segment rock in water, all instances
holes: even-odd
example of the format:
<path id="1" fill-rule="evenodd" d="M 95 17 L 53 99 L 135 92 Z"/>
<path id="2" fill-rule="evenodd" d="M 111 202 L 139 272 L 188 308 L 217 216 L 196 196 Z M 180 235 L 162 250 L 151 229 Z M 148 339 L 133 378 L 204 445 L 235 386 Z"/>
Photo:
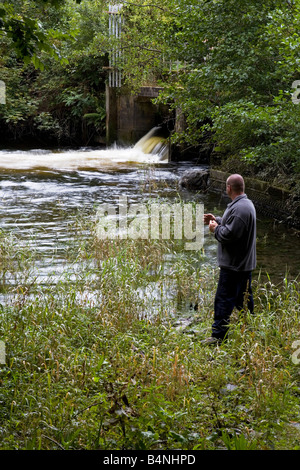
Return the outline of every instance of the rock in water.
<path id="1" fill-rule="evenodd" d="M 209 174 L 209 170 L 196 169 L 194 170 L 187 170 L 182 176 L 179 181 L 179 186 L 182 188 L 190 190 L 202 190 L 206 191 L 208 187 Z"/>

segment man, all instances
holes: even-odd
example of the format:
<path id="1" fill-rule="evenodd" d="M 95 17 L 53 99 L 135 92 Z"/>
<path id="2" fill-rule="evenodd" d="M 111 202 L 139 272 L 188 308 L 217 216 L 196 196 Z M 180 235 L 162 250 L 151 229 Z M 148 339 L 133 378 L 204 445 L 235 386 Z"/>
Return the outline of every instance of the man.
<path id="1" fill-rule="evenodd" d="M 212 327 L 212 336 L 202 342 L 207 344 L 221 343 L 227 336 L 230 316 L 235 306 L 240 311 L 247 308 L 253 313 L 254 306 L 251 285 L 252 270 L 256 267 L 256 212 L 253 203 L 246 197 L 244 180 L 241 175 L 233 174 L 226 180 L 226 193 L 232 199 L 222 217 L 216 217 L 212 214 L 204 214 L 204 224 L 209 225 L 209 229 L 214 235 L 218 243 L 218 252 L 217 256 L 220 273 L 214 304 L 214 321 Z"/>

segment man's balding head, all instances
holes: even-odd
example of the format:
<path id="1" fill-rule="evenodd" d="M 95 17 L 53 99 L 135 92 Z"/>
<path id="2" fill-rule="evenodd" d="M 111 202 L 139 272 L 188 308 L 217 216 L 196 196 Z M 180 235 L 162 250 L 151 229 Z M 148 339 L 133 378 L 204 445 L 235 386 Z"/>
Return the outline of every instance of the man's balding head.
<path id="1" fill-rule="evenodd" d="M 234 174 L 230 176 L 229 176 L 226 183 L 227 185 L 231 186 L 232 190 L 236 193 L 240 194 L 244 192 L 245 188 L 245 185 L 244 180 L 242 176 L 238 174 Z"/>
<path id="2" fill-rule="evenodd" d="M 228 178 L 226 182 L 226 187 L 227 193 L 232 199 L 232 196 L 236 197 L 237 196 L 243 194 L 245 190 L 245 185 L 244 180 L 242 176 L 238 174 L 233 174 L 228 177 Z"/>

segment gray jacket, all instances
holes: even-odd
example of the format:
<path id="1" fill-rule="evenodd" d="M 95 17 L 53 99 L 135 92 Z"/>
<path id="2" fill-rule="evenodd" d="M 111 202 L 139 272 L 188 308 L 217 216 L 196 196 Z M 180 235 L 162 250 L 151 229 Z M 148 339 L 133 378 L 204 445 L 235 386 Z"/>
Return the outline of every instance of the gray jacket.
<path id="1" fill-rule="evenodd" d="M 234 199 L 227 207 L 222 217 L 216 217 L 218 224 L 215 230 L 215 237 L 218 242 L 218 263 L 221 268 L 225 268 L 236 271 L 252 271 L 256 266 L 256 212 L 252 201 L 247 198 L 246 194 L 242 194 Z"/>

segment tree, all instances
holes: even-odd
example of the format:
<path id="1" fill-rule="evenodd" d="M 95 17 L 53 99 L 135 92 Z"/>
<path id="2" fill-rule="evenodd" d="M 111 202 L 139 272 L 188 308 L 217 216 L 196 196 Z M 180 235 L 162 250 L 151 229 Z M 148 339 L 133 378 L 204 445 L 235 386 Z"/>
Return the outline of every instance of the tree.
<path id="1" fill-rule="evenodd" d="M 204 139 L 213 149 L 214 158 L 220 157 L 223 162 L 228 157 L 251 163 L 255 169 L 268 165 L 275 175 L 278 171 L 288 174 L 299 169 L 299 139 L 298 135 L 299 109 L 291 100 L 292 83 L 300 77 L 298 73 L 300 45 L 299 37 L 300 25 L 300 5 L 298 1 L 265 0 L 261 2 L 254 0 L 168 0 L 162 3 L 156 1 L 133 0 L 124 3 L 124 30 L 120 45 L 123 59 L 121 64 L 127 83 L 135 88 L 144 83 L 154 74 L 157 82 L 164 88 L 159 99 L 182 111 L 186 120 L 186 128 L 173 135 L 174 141 L 195 146 Z"/>
<path id="2" fill-rule="evenodd" d="M 65 39 L 65 35 L 53 29 L 45 30 L 41 22 L 25 13 L 29 2 L 22 2 L 14 1 L 9 3 L 4 1 L 0 6 L 0 38 L 4 37 L 10 40 L 10 43 L 14 49 L 18 57 L 26 63 L 32 62 L 36 68 L 44 69 L 44 65 L 39 55 L 44 52 L 58 59 L 63 63 L 64 60 L 55 44 L 55 40 Z M 44 9 L 46 6 L 58 8 L 64 3 L 57 0 L 34 0 L 30 3 L 36 8 Z M 82 0 L 73 0 L 80 4 Z"/>
<path id="3" fill-rule="evenodd" d="M 48 49 L 39 48 L 34 42 L 28 43 L 34 52 L 32 56 L 27 56 L 12 46 L 12 39 L 3 33 L 0 43 L 0 79 L 6 83 L 6 105 L 0 108 L 0 131 L 1 139 L 34 141 L 39 140 L 44 144 L 86 145 L 92 142 L 95 136 L 104 134 L 105 110 L 105 73 L 103 69 L 107 59 L 102 50 L 98 51 L 93 47 L 95 36 L 100 31 L 104 34 L 105 29 L 102 12 L 102 2 L 98 0 L 86 0 L 76 3 L 72 0 L 60 2 L 59 8 L 51 2 L 36 2 L 13 0 L 12 5 L 22 18 L 30 19 L 41 27 L 40 19 L 42 18 L 44 31 L 51 32 L 51 38 L 55 37 L 53 46 L 63 60 L 57 60 L 56 54 L 48 53 Z"/>

